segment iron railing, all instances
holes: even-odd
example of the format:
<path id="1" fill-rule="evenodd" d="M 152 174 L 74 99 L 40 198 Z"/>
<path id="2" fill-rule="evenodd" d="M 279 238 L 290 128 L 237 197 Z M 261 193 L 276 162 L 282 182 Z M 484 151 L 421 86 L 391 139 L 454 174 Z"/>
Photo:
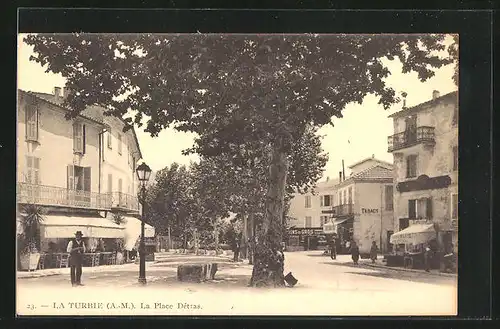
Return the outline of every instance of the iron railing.
<path id="1" fill-rule="evenodd" d="M 435 143 L 435 127 L 422 126 L 415 129 L 410 129 L 405 131 L 388 137 L 388 152 L 392 152 L 396 150 L 402 149 L 420 143 Z"/>
<path id="2" fill-rule="evenodd" d="M 353 204 L 341 204 L 343 205 L 338 205 L 334 207 L 333 206 L 334 216 L 345 216 L 352 215 L 353 213 Z"/>
<path id="3" fill-rule="evenodd" d="M 25 183 L 18 183 L 17 200 L 18 203 L 30 203 L 49 206 L 55 206 L 92 209 L 106 210 L 110 209 L 110 199 L 107 195 L 98 193 L 78 190 L 73 190 L 65 188 Z"/>
<path id="4" fill-rule="evenodd" d="M 137 196 L 135 196 L 128 194 L 120 192 L 113 192 L 111 193 L 110 194 L 111 204 L 111 208 L 115 208 L 124 210 L 129 211 L 137 212 L 140 210 L 139 206 L 139 202 Z"/>

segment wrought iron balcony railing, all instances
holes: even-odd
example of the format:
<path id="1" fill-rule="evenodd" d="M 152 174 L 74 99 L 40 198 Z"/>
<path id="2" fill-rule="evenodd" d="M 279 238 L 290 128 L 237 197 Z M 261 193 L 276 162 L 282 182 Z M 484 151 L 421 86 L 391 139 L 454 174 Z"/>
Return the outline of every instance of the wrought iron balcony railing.
<path id="1" fill-rule="evenodd" d="M 111 208 L 113 208 L 126 211 L 138 212 L 140 210 L 139 206 L 139 202 L 137 196 L 135 196 L 128 194 L 120 192 L 112 192 L 114 193 L 110 193 L 111 201 Z"/>
<path id="2" fill-rule="evenodd" d="M 388 152 L 391 152 L 421 143 L 434 144 L 435 142 L 435 134 L 434 127 L 422 126 L 415 129 L 410 129 L 405 131 L 388 137 Z"/>
<path id="3" fill-rule="evenodd" d="M 333 208 L 334 216 L 345 216 L 352 215 L 353 213 L 353 204 L 344 204 L 342 205 L 338 205 L 334 207 Z"/>
<path id="4" fill-rule="evenodd" d="M 52 206 L 105 210 L 110 209 L 110 199 L 107 195 L 98 193 L 78 190 L 72 190 L 65 188 L 25 183 L 18 183 L 17 200 L 18 203 L 32 203 L 41 205 Z"/>

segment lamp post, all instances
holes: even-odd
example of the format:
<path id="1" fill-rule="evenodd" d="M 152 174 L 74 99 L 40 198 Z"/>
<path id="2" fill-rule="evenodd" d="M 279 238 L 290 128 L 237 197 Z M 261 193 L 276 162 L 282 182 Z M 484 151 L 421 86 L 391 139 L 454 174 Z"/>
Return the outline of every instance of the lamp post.
<path id="1" fill-rule="evenodd" d="M 148 165 L 143 162 L 142 164 L 137 167 L 136 171 L 138 179 L 140 183 L 139 201 L 140 201 L 142 209 L 141 218 L 141 231 L 139 251 L 140 262 L 139 273 L 139 283 L 146 284 L 145 265 L 145 243 L 144 239 L 145 233 L 145 210 L 146 188 L 146 184 L 150 177 L 152 171 Z"/>

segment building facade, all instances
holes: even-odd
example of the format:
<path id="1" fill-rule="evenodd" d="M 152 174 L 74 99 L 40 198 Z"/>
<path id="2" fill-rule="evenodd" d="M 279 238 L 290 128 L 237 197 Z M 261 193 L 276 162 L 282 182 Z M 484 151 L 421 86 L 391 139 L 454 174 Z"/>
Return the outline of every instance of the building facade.
<path id="1" fill-rule="evenodd" d="M 63 249 L 69 238 L 73 237 L 75 231 L 80 230 L 88 240 L 90 250 L 95 249 L 97 243 L 103 239 L 114 240 L 125 237 L 125 227 L 113 223 L 114 213 L 134 221 L 134 216 L 139 215 L 139 207 L 137 197 L 137 182 L 134 171 L 138 160 L 142 157 L 135 133 L 132 129 L 118 137 L 124 125 L 120 120 L 104 116 L 102 107 L 89 107 L 74 119 L 67 120 L 65 116 L 69 111 L 62 105 L 68 91 L 56 87 L 53 94 L 18 91 L 17 144 L 17 205 L 35 204 L 42 206 L 46 211 L 40 232 L 41 248 L 43 252 L 53 248 Z M 116 154 L 104 147 L 109 140 L 116 149 Z"/>
<path id="2" fill-rule="evenodd" d="M 347 179 L 339 171 L 339 178 L 318 183 L 313 193 L 301 194 L 296 193 L 290 203 L 289 216 L 296 220 L 290 222 L 290 227 L 320 229 L 327 223 L 333 223 L 337 236 L 338 250 L 342 250 L 346 241 L 355 241 L 359 244 L 361 253 L 368 253 L 373 240 L 383 252 L 389 251 L 391 246 L 388 242 L 388 238 L 393 230 L 393 191 L 392 164 L 371 157 L 349 166 L 351 173 Z"/>
<path id="3" fill-rule="evenodd" d="M 400 231 L 412 225 L 432 224 L 436 232 L 436 239 L 439 245 L 443 248 L 452 242 L 456 252 L 458 245 L 457 233 L 458 221 L 458 92 L 453 92 L 440 97 L 439 92 L 434 91 L 431 100 L 410 108 L 406 108 L 390 116 L 394 123 L 394 134 L 388 138 L 388 151 L 392 153 L 394 158 L 394 176 L 395 186 L 394 195 L 395 231 Z"/>
<path id="4" fill-rule="evenodd" d="M 380 251 L 384 253 L 390 251 L 389 237 L 393 229 L 393 191 L 392 164 L 371 157 L 350 166 L 351 174 L 347 179 L 341 181 L 336 187 L 338 198 L 338 206 L 332 208 L 332 218 L 336 228 L 339 243 L 341 244 L 346 241 L 355 241 L 359 247 L 361 254 L 369 254 L 372 242 L 376 242 Z"/>

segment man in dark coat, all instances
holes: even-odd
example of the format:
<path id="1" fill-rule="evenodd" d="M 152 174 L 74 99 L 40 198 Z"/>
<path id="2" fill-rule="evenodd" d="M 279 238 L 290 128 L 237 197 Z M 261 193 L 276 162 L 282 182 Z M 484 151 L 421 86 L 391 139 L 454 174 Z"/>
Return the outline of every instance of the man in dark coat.
<path id="1" fill-rule="evenodd" d="M 372 263 L 376 263 L 375 262 L 377 258 L 378 250 L 378 248 L 375 241 L 372 241 L 372 245 L 370 251 L 370 258 L 372 261 Z"/>
<path id="2" fill-rule="evenodd" d="M 359 252 L 359 248 L 356 243 L 357 242 L 352 241 L 350 244 L 350 251 L 352 259 L 355 265 L 357 265 L 359 260 L 360 253 Z"/>
<path id="3" fill-rule="evenodd" d="M 336 248 L 336 239 L 334 238 L 332 238 L 330 242 L 330 255 L 332 260 L 335 260 L 336 258 L 336 253 L 337 255 Z"/>
<path id="4" fill-rule="evenodd" d="M 75 239 L 70 240 L 67 247 L 67 252 L 70 254 L 69 259 L 70 268 L 71 282 L 72 286 L 79 286 L 83 285 L 81 282 L 83 255 L 86 251 L 85 243 L 82 240 L 83 235 L 81 231 L 77 231 L 75 234 Z"/>

